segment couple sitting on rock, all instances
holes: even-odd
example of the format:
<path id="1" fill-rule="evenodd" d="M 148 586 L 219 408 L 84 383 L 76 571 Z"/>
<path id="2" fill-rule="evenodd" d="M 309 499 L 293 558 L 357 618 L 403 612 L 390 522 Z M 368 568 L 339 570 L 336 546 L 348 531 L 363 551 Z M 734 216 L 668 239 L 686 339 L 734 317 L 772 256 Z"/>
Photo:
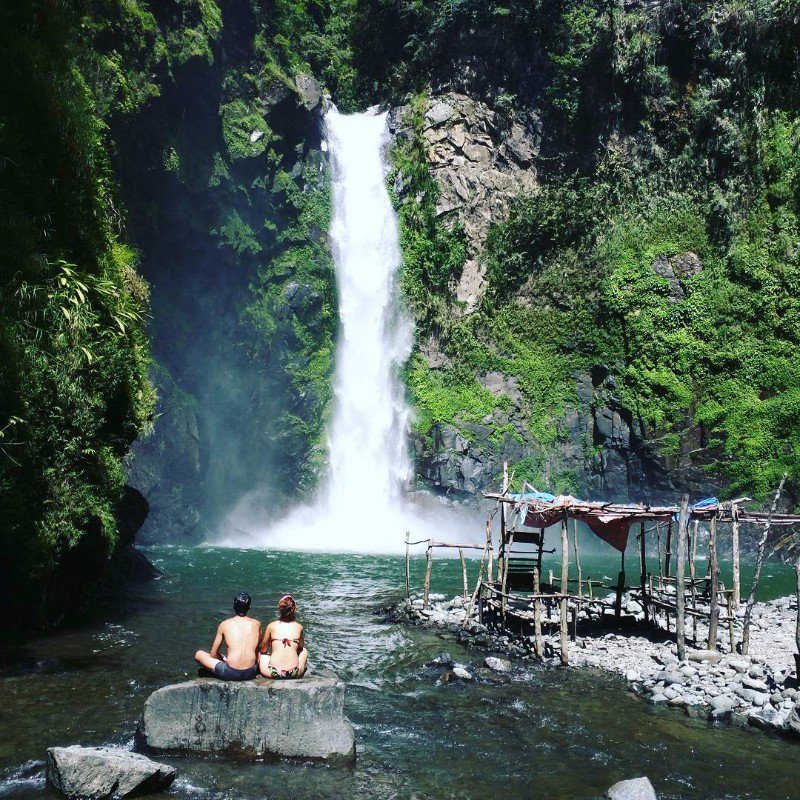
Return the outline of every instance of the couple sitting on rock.
<path id="1" fill-rule="evenodd" d="M 251 596 L 243 592 L 235 597 L 233 605 L 235 616 L 220 623 L 210 652 L 198 650 L 195 655 L 196 662 L 222 680 L 235 681 L 250 680 L 260 674 L 267 678 L 281 679 L 302 677 L 306 671 L 307 655 L 303 639 L 303 626 L 296 621 L 297 604 L 291 595 L 283 595 L 278 604 L 279 618 L 268 624 L 262 638 L 260 621 L 247 616 L 251 605 Z M 224 645 L 227 652 L 222 656 L 219 648 Z"/>

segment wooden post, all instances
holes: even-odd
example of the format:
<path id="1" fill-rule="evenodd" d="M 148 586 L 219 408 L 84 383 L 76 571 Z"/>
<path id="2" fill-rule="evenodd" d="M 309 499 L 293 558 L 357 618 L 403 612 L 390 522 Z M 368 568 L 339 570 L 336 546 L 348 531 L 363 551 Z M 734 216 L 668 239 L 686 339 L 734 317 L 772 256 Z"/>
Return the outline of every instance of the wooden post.
<path id="1" fill-rule="evenodd" d="M 541 600 L 537 598 L 541 591 L 540 584 L 540 572 L 538 567 L 534 567 L 533 575 L 534 585 L 534 643 L 534 650 L 536 658 L 540 660 L 543 658 L 542 628 L 541 625 Z"/>
<path id="2" fill-rule="evenodd" d="M 666 577 L 670 577 L 671 561 L 672 531 L 672 521 L 670 520 L 667 527 L 664 570 Z"/>
<path id="3" fill-rule="evenodd" d="M 577 520 L 573 520 L 573 537 L 574 551 L 576 563 L 578 584 L 577 585 L 577 594 L 580 598 L 582 595 L 582 570 L 579 556 Z"/>
<path id="4" fill-rule="evenodd" d="M 462 627 L 466 627 L 469 623 L 475 602 L 480 592 L 483 578 L 484 567 L 489 550 L 488 546 L 484 548 L 482 555 L 475 589 L 470 599 Z M 479 604 L 479 618 L 482 623 L 482 608 Z"/>
<path id="5" fill-rule="evenodd" d="M 539 528 L 539 540 L 537 556 L 537 566 L 539 571 L 540 579 L 541 577 L 542 563 L 543 551 L 545 536 L 545 528 Z"/>
<path id="6" fill-rule="evenodd" d="M 738 608 L 741 602 L 740 569 L 739 525 L 737 504 L 733 503 L 731 508 L 732 520 L 732 550 L 733 582 L 732 587 L 733 591 L 732 602 L 732 606 L 734 610 Z"/>
<path id="7" fill-rule="evenodd" d="M 795 561 L 796 593 L 797 613 L 796 617 L 795 640 L 797 653 L 795 655 L 795 664 L 796 668 L 795 673 L 796 678 L 800 676 L 800 553 L 799 551 Z"/>
<path id="8" fill-rule="evenodd" d="M 649 609 L 647 601 L 647 585 L 646 552 L 645 525 L 642 521 L 640 525 L 640 565 L 641 569 L 640 584 L 642 603 L 645 623 L 649 623 Z"/>
<path id="9" fill-rule="evenodd" d="M 509 535 L 509 539 L 505 551 L 503 563 L 503 567 L 501 587 L 502 594 L 501 599 L 501 610 L 503 618 L 505 619 L 507 600 L 506 595 L 509 564 L 510 550 L 513 543 L 514 535 L 514 531 L 512 530 Z"/>
<path id="10" fill-rule="evenodd" d="M 406 530 L 405 541 L 405 577 L 406 595 L 407 601 L 410 601 L 410 554 L 409 549 L 410 532 Z"/>
<path id="11" fill-rule="evenodd" d="M 491 584 L 493 580 L 493 553 L 492 528 L 494 513 L 487 519 L 486 532 L 486 537 L 487 541 L 486 544 L 488 557 L 487 578 L 489 583 Z M 495 511 L 498 510 L 496 506 Z"/>
<path id="12" fill-rule="evenodd" d="M 423 598 L 423 608 L 427 610 L 429 607 L 429 603 L 430 585 L 432 565 L 432 549 L 429 544 L 426 553 L 426 568 L 424 581 Z"/>
<path id="13" fill-rule="evenodd" d="M 572 631 L 571 636 L 571 640 L 574 642 L 577 638 L 577 613 L 578 609 L 577 604 L 570 609 L 571 619 L 571 627 Z"/>
<path id="14" fill-rule="evenodd" d="M 625 584 L 625 550 L 623 550 L 621 554 L 621 568 L 618 577 L 616 590 L 615 611 L 615 618 L 621 618 L 621 610 L 622 596 Z"/>
<path id="15" fill-rule="evenodd" d="M 463 597 L 466 599 L 468 595 L 468 579 L 466 565 L 463 551 L 460 547 L 458 550 L 461 563 L 462 570 L 463 586 Z"/>
<path id="16" fill-rule="evenodd" d="M 726 602 L 726 608 L 728 617 L 729 637 L 729 645 L 731 654 L 735 653 L 735 642 L 734 619 L 734 614 L 732 602 L 732 594 L 725 594 Z M 724 585 L 722 585 L 723 589 L 724 591 Z"/>
<path id="17" fill-rule="evenodd" d="M 717 651 L 717 633 L 719 614 L 719 600 L 718 596 L 719 586 L 719 570 L 717 558 L 717 545 L 716 541 L 717 529 L 717 514 L 715 513 L 710 522 L 709 555 L 709 563 L 711 576 L 710 589 L 711 594 L 710 601 L 709 624 L 707 649 Z"/>
<path id="18" fill-rule="evenodd" d="M 593 589 L 591 575 L 587 575 L 587 582 L 588 596 L 591 601 L 593 598 Z"/>
<path id="19" fill-rule="evenodd" d="M 676 568 L 676 605 L 677 609 L 676 630 L 677 652 L 679 661 L 684 661 L 686 657 L 685 631 L 684 627 L 685 621 L 685 586 L 684 575 L 686 552 L 686 546 L 688 522 L 688 511 L 689 495 L 685 494 L 682 500 L 679 518 L 677 559 Z"/>
<path id="20" fill-rule="evenodd" d="M 562 518 L 561 533 L 561 590 L 560 613 L 560 656 L 562 664 L 567 665 L 569 660 L 568 651 L 567 611 L 568 603 L 567 597 L 568 593 L 569 556 L 568 549 L 568 524 L 566 515 Z"/>
<path id="21" fill-rule="evenodd" d="M 658 585 L 659 591 L 663 591 L 663 578 L 661 536 L 661 526 L 659 522 L 656 527 L 657 543 L 658 569 L 659 582 Z"/>
<path id="22" fill-rule="evenodd" d="M 784 472 L 775 495 L 761 536 L 758 543 L 754 573 L 746 603 L 741 646 L 741 654 L 749 655 L 749 637 L 752 611 L 759 582 L 765 551 L 773 516 L 775 514 L 787 475 Z"/>
<path id="23" fill-rule="evenodd" d="M 500 527 L 500 537 L 498 557 L 498 581 L 502 582 L 505 570 L 505 562 L 507 557 L 506 550 L 507 523 L 506 514 L 506 504 L 503 502 L 500 509 L 501 514 Z M 508 490 L 508 467 L 507 462 L 503 461 L 503 473 L 502 494 L 505 495 Z"/>
<path id="24" fill-rule="evenodd" d="M 695 520 L 692 529 L 692 533 L 688 535 L 688 540 L 687 545 L 689 564 L 689 571 L 691 588 L 692 610 L 697 613 L 696 567 L 696 559 L 699 521 Z M 693 642 L 697 644 L 697 622 L 698 618 L 695 613 L 692 618 Z"/>
<path id="25" fill-rule="evenodd" d="M 551 590 L 554 586 L 554 574 L 552 569 L 548 569 L 548 583 L 551 588 Z"/>

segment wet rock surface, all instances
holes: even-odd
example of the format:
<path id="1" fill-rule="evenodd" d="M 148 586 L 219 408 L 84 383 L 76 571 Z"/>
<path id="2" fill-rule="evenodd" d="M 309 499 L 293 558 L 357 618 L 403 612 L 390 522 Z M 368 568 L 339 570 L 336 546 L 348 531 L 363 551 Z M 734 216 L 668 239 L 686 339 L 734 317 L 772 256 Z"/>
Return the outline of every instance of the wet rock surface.
<path id="1" fill-rule="evenodd" d="M 686 714 L 716 722 L 727 722 L 790 736 L 800 736 L 800 698 L 794 660 L 794 627 L 797 610 L 792 596 L 754 605 L 749 656 L 730 652 L 727 629 L 720 625 L 717 650 L 687 647 L 687 659 L 679 662 L 676 643 L 666 634 L 644 626 L 641 607 L 624 597 L 623 628 L 611 630 L 595 623 L 584 635 L 569 643 L 569 667 L 592 668 L 615 673 L 628 682 L 631 690 L 652 704 L 682 709 Z M 517 636 L 479 623 L 474 608 L 467 618 L 468 600 L 458 596 L 448 600 L 434 595 L 429 608 L 424 610 L 419 597 L 398 605 L 393 620 L 447 629 L 464 645 L 491 651 L 482 670 L 463 665 L 475 677 L 483 679 L 493 675 L 502 680 L 502 665 L 513 671 L 513 663 L 497 655 L 528 661 L 535 659 L 533 636 Z M 560 666 L 559 636 L 557 630 L 543 636 L 544 663 L 550 666 Z M 708 629 L 698 625 L 698 641 L 704 641 Z M 738 620 L 744 615 L 743 607 L 736 612 Z"/>
<path id="2" fill-rule="evenodd" d="M 486 288 L 485 267 L 481 257 L 491 225 L 505 220 L 511 197 L 533 190 L 538 184 L 533 162 L 538 152 L 541 138 L 539 118 L 530 110 L 520 111 L 511 116 L 501 114 L 483 101 L 458 92 L 447 92 L 429 98 L 425 114 L 424 136 L 429 146 L 428 156 L 431 172 L 439 189 L 437 212 L 446 224 L 460 223 L 466 235 L 468 248 L 467 259 L 456 288 L 456 296 L 469 312 L 476 307 Z M 390 127 L 394 133 L 402 132 L 410 108 L 402 106 L 391 111 Z"/>
<path id="3" fill-rule="evenodd" d="M 170 786 L 178 773 L 173 767 L 156 762 L 140 754 L 112 748 L 91 748 L 74 745 L 69 747 L 52 747 L 47 750 L 46 778 L 47 784 L 71 800 L 117 800 L 123 798 L 135 797 L 163 790 Z"/>
<path id="4" fill-rule="evenodd" d="M 180 752 L 220 754 L 241 758 L 289 758 L 319 760 L 336 766 L 350 764 L 355 759 L 355 740 L 353 727 L 344 714 L 344 684 L 333 673 L 322 672 L 294 680 L 267 680 L 259 677 L 252 681 L 226 682 L 209 677 L 163 687 L 153 693 L 146 701 L 138 732 L 138 741 L 143 747 L 156 752 Z"/>
<path id="5" fill-rule="evenodd" d="M 644 777 L 625 780 L 619 782 L 610 787 L 606 793 L 607 800 L 657 800 L 654 788 L 648 778 Z"/>
<path id="6" fill-rule="evenodd" d="M 145 497 L 150 509 L 137 534 L 137 543 L 147 545 L 157 543 L 167 538 L 173 541 L 193 542 L 200 534 L 199 527 L 203 499 L 202 460 L 198 416 L 191 398 L 181 390 L 168 372 L 158 365 L 151 370 L 150 381 L 159 394 L 153 432 L 136 440 L 126 461 L 126 476 L 128 483 Z"/>

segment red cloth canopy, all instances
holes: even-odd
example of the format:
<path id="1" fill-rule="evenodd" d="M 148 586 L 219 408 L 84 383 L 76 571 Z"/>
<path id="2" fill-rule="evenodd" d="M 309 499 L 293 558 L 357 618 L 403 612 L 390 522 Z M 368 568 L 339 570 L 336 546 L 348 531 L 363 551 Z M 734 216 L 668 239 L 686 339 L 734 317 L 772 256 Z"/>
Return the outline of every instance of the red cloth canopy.
<path id="1" fill-rule="evenodd" d="M 597 513 L 582 513 L 572 510 L 570 516 L 583 522 L 591 529 L 594 534 L 620 552 L 625 552 L 631 525 L 649 519 L 648 517 L 639 517 L 630 514 L 602 513 L 603 504 L 597 503 Z M 537 500 L 527 501 L 523 498 L 519 504 L 524 514 L 524 525 L 528 527 L 546 528 L 559 523 L 571 507 L 579 503 L 585 508 L 587 504 L 568 495 L 560 495 L 553 498 L 552 502 Z"/>

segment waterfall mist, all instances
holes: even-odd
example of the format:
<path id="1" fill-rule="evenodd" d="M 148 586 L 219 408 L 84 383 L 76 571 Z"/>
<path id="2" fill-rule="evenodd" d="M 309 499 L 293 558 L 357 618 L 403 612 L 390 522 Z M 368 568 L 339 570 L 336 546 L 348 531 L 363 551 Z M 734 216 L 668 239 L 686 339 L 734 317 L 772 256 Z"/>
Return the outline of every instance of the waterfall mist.
<path id="1" fill-rule="evenodd" d="M 404 531 L 409 530 L 414 538 L 457 536 L 459 540 L 478 537 L 481 527 L 472 511 L 445 505 L 434 498 L 413 502 L 406 496 L 414 473 L 408 450 L 409 410 L 399 372 L 413 346 L 413 324 L 399 303 L 398 273 L 401 262 L 397 218 L 385 185 L 386 114 L 372 111 L 345 116 L 333 108 L 326 114 L 325 126 L 331 160 L 333 211 L 330 234 L 338 285 L 340 325 L 334 381 L 334 409 L 328 432 L 329 473 L 314 504 L 299 507 L 273 526 L 249 519 L 244 506 L 231 514 L 230 527 L 245 531 L 248 546 L 371 552 L 399 551 L 403 547 Z M 241 536 L 226 537 L 226 543 L 243 544 Z"/>

